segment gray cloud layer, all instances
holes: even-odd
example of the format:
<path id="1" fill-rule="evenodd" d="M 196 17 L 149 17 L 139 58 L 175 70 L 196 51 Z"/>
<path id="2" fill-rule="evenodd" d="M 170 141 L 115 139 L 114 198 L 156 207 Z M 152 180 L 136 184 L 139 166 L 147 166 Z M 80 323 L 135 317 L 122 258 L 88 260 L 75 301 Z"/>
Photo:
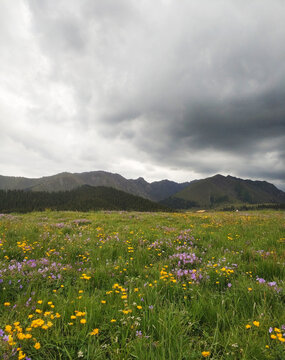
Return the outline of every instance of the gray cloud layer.
<path id="1" fill-rule="evenodd" d="M 80 0 L 18 0 L 19 6 L 14 6 L 7 0 L 0 4 L 1 69 L 4 80 L 0 86 L 0 138 L 2 150 L 0 156 L 0 173 L 34 176 L 49 174 L 64 170 L 77 171 L 101 169 L 118 172 L 129 177 L 144 176 L 148 179 L 169 178 L 180 181 L 221 173 L 253 178 L 266 179 L 285 189 L 285 48 L 283 44 L 285 36 L 285 3 L 280 0 L 233 1 L 229 0 L 176 1 Z"/>

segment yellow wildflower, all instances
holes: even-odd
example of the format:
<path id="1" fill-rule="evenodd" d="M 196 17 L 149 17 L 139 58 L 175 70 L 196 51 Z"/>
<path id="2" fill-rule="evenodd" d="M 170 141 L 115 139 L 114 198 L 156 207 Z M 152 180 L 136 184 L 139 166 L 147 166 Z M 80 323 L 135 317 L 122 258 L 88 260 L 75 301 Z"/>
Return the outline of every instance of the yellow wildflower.
<path id="1" fill-rule="evenodd" d="M 5 332 L 9 333 L 12 332 L 12 326 L 10 325 L 6 325 L 5 328 Z"/>
<path id="2" fill-rule="evenodd" d="M 26 356 L 25 352 L 24 354 L 22 350 L 20 350 L 19 349 L 18 360 L 21 360 L 25 358 Z"/>
<path id="3" fill-rule="evenodd" d="M 204 358 L 205 358 L 209 356 L 210 356 L 210 352 L 208 351 L 204 351 L 201 353 Z"/>
<path id="4" fill-rule="evenodd" d="M 38 348 L 39 350 L 41 346 L 39 342 L 36 342 L 34 346 L 34 348 L 38 350 Z"/>
<path id="5" fill-rule="evenodd" d="M 99 331 L 99 330 L 97 327 L 96 329 L 92 329 L 94 330 L 89 334 L 93 336 L 94 335 L 98 335 Z"/>

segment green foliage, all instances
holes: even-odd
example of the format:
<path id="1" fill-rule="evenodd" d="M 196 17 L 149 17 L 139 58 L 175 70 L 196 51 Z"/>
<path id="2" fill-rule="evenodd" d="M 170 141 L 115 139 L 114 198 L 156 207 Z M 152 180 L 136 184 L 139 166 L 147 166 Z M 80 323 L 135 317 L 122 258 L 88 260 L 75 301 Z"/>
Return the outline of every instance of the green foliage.
<path id="1" fill-rule="evenodd" d="M 111 188 L 105 187 L 94 187 L 85 185 L 73 190 L 69 191 L 51 192 L 37 192 L 17 190 L 0 190 L 0 211 L 5 213 L 14 212 L 44 211 L 45 209 L 58 210 L 75 210 L 79 211 L 102 210 L 124 210 L 147 211 L 159 211 L 168 210 L 165 206 L 158 204 L 146 199 Z"/>
<path id="2" fill-rule="evenodd" d="M 188 209 L 195 208 L 199 207 L 199 204 L 197 202 L 193 201 L 189 201 L 181 198 L 174 197 L 170 197 L 166 199 L 161 201 L 160 202 L 160 203 L 170 208 L 175 209 Z"/>
<path id="3" fill-rule="evenodd" d="M 208 360 L 281 360 L 285 358 L 284 263 L 285 219 L 283 211 L 240 212 L 176 213 L 109 212 L 54 212 L 50 210 L 45 212 L 0 215 L 0 356 L 4 359 L 56 360 L 60 359 L 113 360 L 137 359 L 144 360 L 201 360 L 209 353 Z"/>

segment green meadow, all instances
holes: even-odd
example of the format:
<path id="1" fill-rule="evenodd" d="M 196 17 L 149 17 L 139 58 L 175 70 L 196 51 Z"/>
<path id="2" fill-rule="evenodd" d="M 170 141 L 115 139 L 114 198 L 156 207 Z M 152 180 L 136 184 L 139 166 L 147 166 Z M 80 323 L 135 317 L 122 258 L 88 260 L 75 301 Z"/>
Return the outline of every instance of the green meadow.
<path id="1" fill-rule="evenodd" d="M 285 360 L 285 298 L 284 290 L 285 268 L 285 213 L 281 211 L 181 213 L 95 212 L 57 212 L 48 211 L 25 214 L 0 215 L 0 349 L 1 359 L 49 360 L 70 359 L 155 360 L 226 359 Z"/>

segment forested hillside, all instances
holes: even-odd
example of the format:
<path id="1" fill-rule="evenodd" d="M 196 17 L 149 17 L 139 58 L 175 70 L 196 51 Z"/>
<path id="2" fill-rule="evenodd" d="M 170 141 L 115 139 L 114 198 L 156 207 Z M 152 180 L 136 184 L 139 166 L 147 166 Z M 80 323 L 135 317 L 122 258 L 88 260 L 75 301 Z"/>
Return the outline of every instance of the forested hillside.
<path id="1" fill-rule="evenodd" d="M 107 187 L 94 187 L 86 185 L 71 191 L 47 192 L 39 192 L 16 190 L 0 190 L 0 211 L 5 213 L 12 212 L 20 212 L 41 211 L 46 209 L 59 210 L 75 210 L 79 211 L 100 210 L 125 210 L 148 211 L 162 211 L 167 209 L 166 207 L 146 199 L 126 193 L 122 191 Z"/>

